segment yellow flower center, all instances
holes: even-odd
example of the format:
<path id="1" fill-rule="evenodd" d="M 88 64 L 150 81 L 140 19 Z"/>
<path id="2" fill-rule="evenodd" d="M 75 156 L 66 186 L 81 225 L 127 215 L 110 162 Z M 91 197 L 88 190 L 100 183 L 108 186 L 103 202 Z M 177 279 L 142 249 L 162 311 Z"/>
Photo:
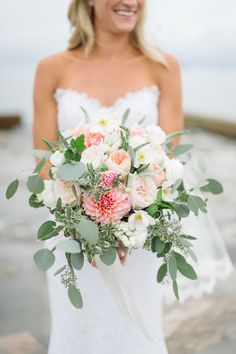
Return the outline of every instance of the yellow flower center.
<path id="1" fill-rule="evenodd" d="M 144 162 L 145 160 L 145 154 L 143 152 L 139 152 L 138 157 L 138 158 L 140 162 Z"/>
<path id="2" fill-rule="evenodd" d="M 108 122 L 108 119 L 106 118 L 100 118 L 99 121 L 99 125 L 103 127 L 107 126 Z"/>
<path id="3" fill-rule="evenodd" d="M 168 188 L 164 188 L 163 187 L 162 192 L 165 196 L 168 196 L 170 193 L 170 189 Z"/>
<path id="4" fill-rule="evenodd" d="M 138 220 L 142 220 L 142 215 L 140 213 L 136 213 L 135 215 L 135 219 Z"/>

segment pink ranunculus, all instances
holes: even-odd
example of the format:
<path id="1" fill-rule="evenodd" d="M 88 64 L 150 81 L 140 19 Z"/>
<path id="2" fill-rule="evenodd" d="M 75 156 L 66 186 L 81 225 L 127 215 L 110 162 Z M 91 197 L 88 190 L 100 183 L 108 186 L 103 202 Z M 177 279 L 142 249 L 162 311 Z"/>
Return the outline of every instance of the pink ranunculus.
<path id="1" fill-rule="evenodd" d="M 103 140 L 104 136 L 99 132 L 95 132 L 91 131 L 91 126 L 87 124 L 82 124 L 84 125 L 80 125 L 74 128 L 73 133 L 73 137 L 76 138 L 81 135 L 85 135 L 85 142 L 86 148 L 87 148 L 92 145 L 97 144 Z"/>
<path id="2" fill-rule="evenodd" d="M 83 199 L 82 203 L 85 213 L 90 216 L 90 218 L 98 223 L 105 224 L 110 222 L 115 223 L 121 220 L 129 211 L 131 207 L 129 196 L 126 192 L 124 192 L 117 188 L 113 188 L 111 191 L 101 194 L 98 202 L 98 204 L 93 196 L 89 196 L 87 192 L 83 192 L 82 199 Z"/>
<path id="3" fill-rule="evenodd" d="M 152 170 L 158 171 L 157 172 L 157 174 L 153 176 L 152 177 L 153 180 L 156 186 L 159 187 L 166 179 L 166 174 L 164 170 L 159 166 L 160 165 L 156 163 L 152 163 L 151 165 L 150 163 L 149 169 Z"/>
<path id="4" fill-rule="evenodd" d="M 144 128 L 139 125 L 133 125 L 130 129 L 130 135 L 131 137 L 139 135 L 137 136 L 140 136 L 146 138 L 148 138 L 148 134 L 146 130 L 144 129 L 146 128 Z"/>
<path id="5" fill-rule="evenodd" d="M 105 164 L 110 170 L 120 173 L 122 177 L 124 177 L 128 175 L 130 171 L 131 165 L 131 158 L 128 152 L 123 149 L 119 149 L 111 153 L 106 161 L 104 162 Z"/>
<path id="6" fill-rule="evenodd" d="M 111 171 L 107 170 L 109 171 L 106 171 L 102 172 L 101 177 L 101 186 L 104 188 L 108 188 L 112 187 L 114 183 L 117 178 L 118 174 L 117 172 Z"/>

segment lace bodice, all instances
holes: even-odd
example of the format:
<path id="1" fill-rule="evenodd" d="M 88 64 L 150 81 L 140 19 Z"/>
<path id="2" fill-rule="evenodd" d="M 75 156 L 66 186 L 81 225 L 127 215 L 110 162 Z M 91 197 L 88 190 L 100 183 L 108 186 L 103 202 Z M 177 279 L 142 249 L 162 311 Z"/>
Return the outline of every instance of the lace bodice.
<path id="1" fill-rule="evenodd" d="M 83 111 L 80 107 L 81 106 L 85 109 L 90 117 L 100 114 L 118 114 L 123 115 L 127 108 L 130 108 L 130 112 L 126 124 L 129 125 L 137 122 L 146 115 L 145 124 L 158 124 L 158 105 L 160 94 L 160 89 L 155 85 L 151 86 L 145 86 L 138 90 L 129 92 L 125 95 L 116 100 L 115 104 L 108 106 L 103 106 L 99 100 L 89 96 L 87 93 L 71 89 L 57 88 L 54 94 L 54 98 L 56 99 L 58 111 L 58 129 L 62 131 L 74 126 L 85 119 L 85 115 Z"/>

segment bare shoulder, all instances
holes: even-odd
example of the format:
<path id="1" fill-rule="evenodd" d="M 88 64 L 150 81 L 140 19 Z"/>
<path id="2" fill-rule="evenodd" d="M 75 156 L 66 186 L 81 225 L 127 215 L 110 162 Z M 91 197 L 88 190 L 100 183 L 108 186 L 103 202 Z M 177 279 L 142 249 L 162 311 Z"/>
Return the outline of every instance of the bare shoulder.
<path id="1" fill-rule="evenodd" d="M 159 85 L 160 86 L 164 88 L 164 87 L 168 86 L 173 83 L 177 83 L 180 79 L 180 75 L 181 69 L 179 60 L 173 55 L 167 52 L 162 52 L 163 55 L 167 65 L 167 69 L 162 65 L 160 63 L 156 63 L 155 66 L 155 71 L 156 79 Z"/>
<path id="2" fill-rule="evenodd" d="M 65 60 L 63 52 L 59 52 L 45 57 L 39 60 L 36 67 L 36 75 L 35 77 L 36 81 L 46 80 L 48 83 L 52 88 L 52 89 L 56 87 L 59 81 L 59 76 Z"/>

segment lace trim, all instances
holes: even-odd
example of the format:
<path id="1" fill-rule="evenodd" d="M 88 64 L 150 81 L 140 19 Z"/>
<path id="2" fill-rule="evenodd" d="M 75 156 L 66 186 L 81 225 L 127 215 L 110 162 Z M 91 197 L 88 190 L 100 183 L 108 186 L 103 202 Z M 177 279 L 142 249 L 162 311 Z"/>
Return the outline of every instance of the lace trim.
<path id="1" fill-rule="evenodd" d="M 119 98 L 111 105 L 104 105 L 97 99 L 89 95 L 88 93 L 80 91 L 75 89 L 58 87 L 54 92 L 53 96 L 57 99 L 59 97 L 64 94 L 71 94 L 75 95 L 80 96 L 86 99 L 86 100 L 96 104 L 99 108 L 111 108 L 115 107 L 122 102 L 138 94 L 149 91 L 157 95 L 157 98 L 160 94 L 160 90 L 158 86 L 154 84 L 154 85 L 149 86 L 145 86 L 140 89 L 132 91 L 127 92 L 125 95 Z"/>

